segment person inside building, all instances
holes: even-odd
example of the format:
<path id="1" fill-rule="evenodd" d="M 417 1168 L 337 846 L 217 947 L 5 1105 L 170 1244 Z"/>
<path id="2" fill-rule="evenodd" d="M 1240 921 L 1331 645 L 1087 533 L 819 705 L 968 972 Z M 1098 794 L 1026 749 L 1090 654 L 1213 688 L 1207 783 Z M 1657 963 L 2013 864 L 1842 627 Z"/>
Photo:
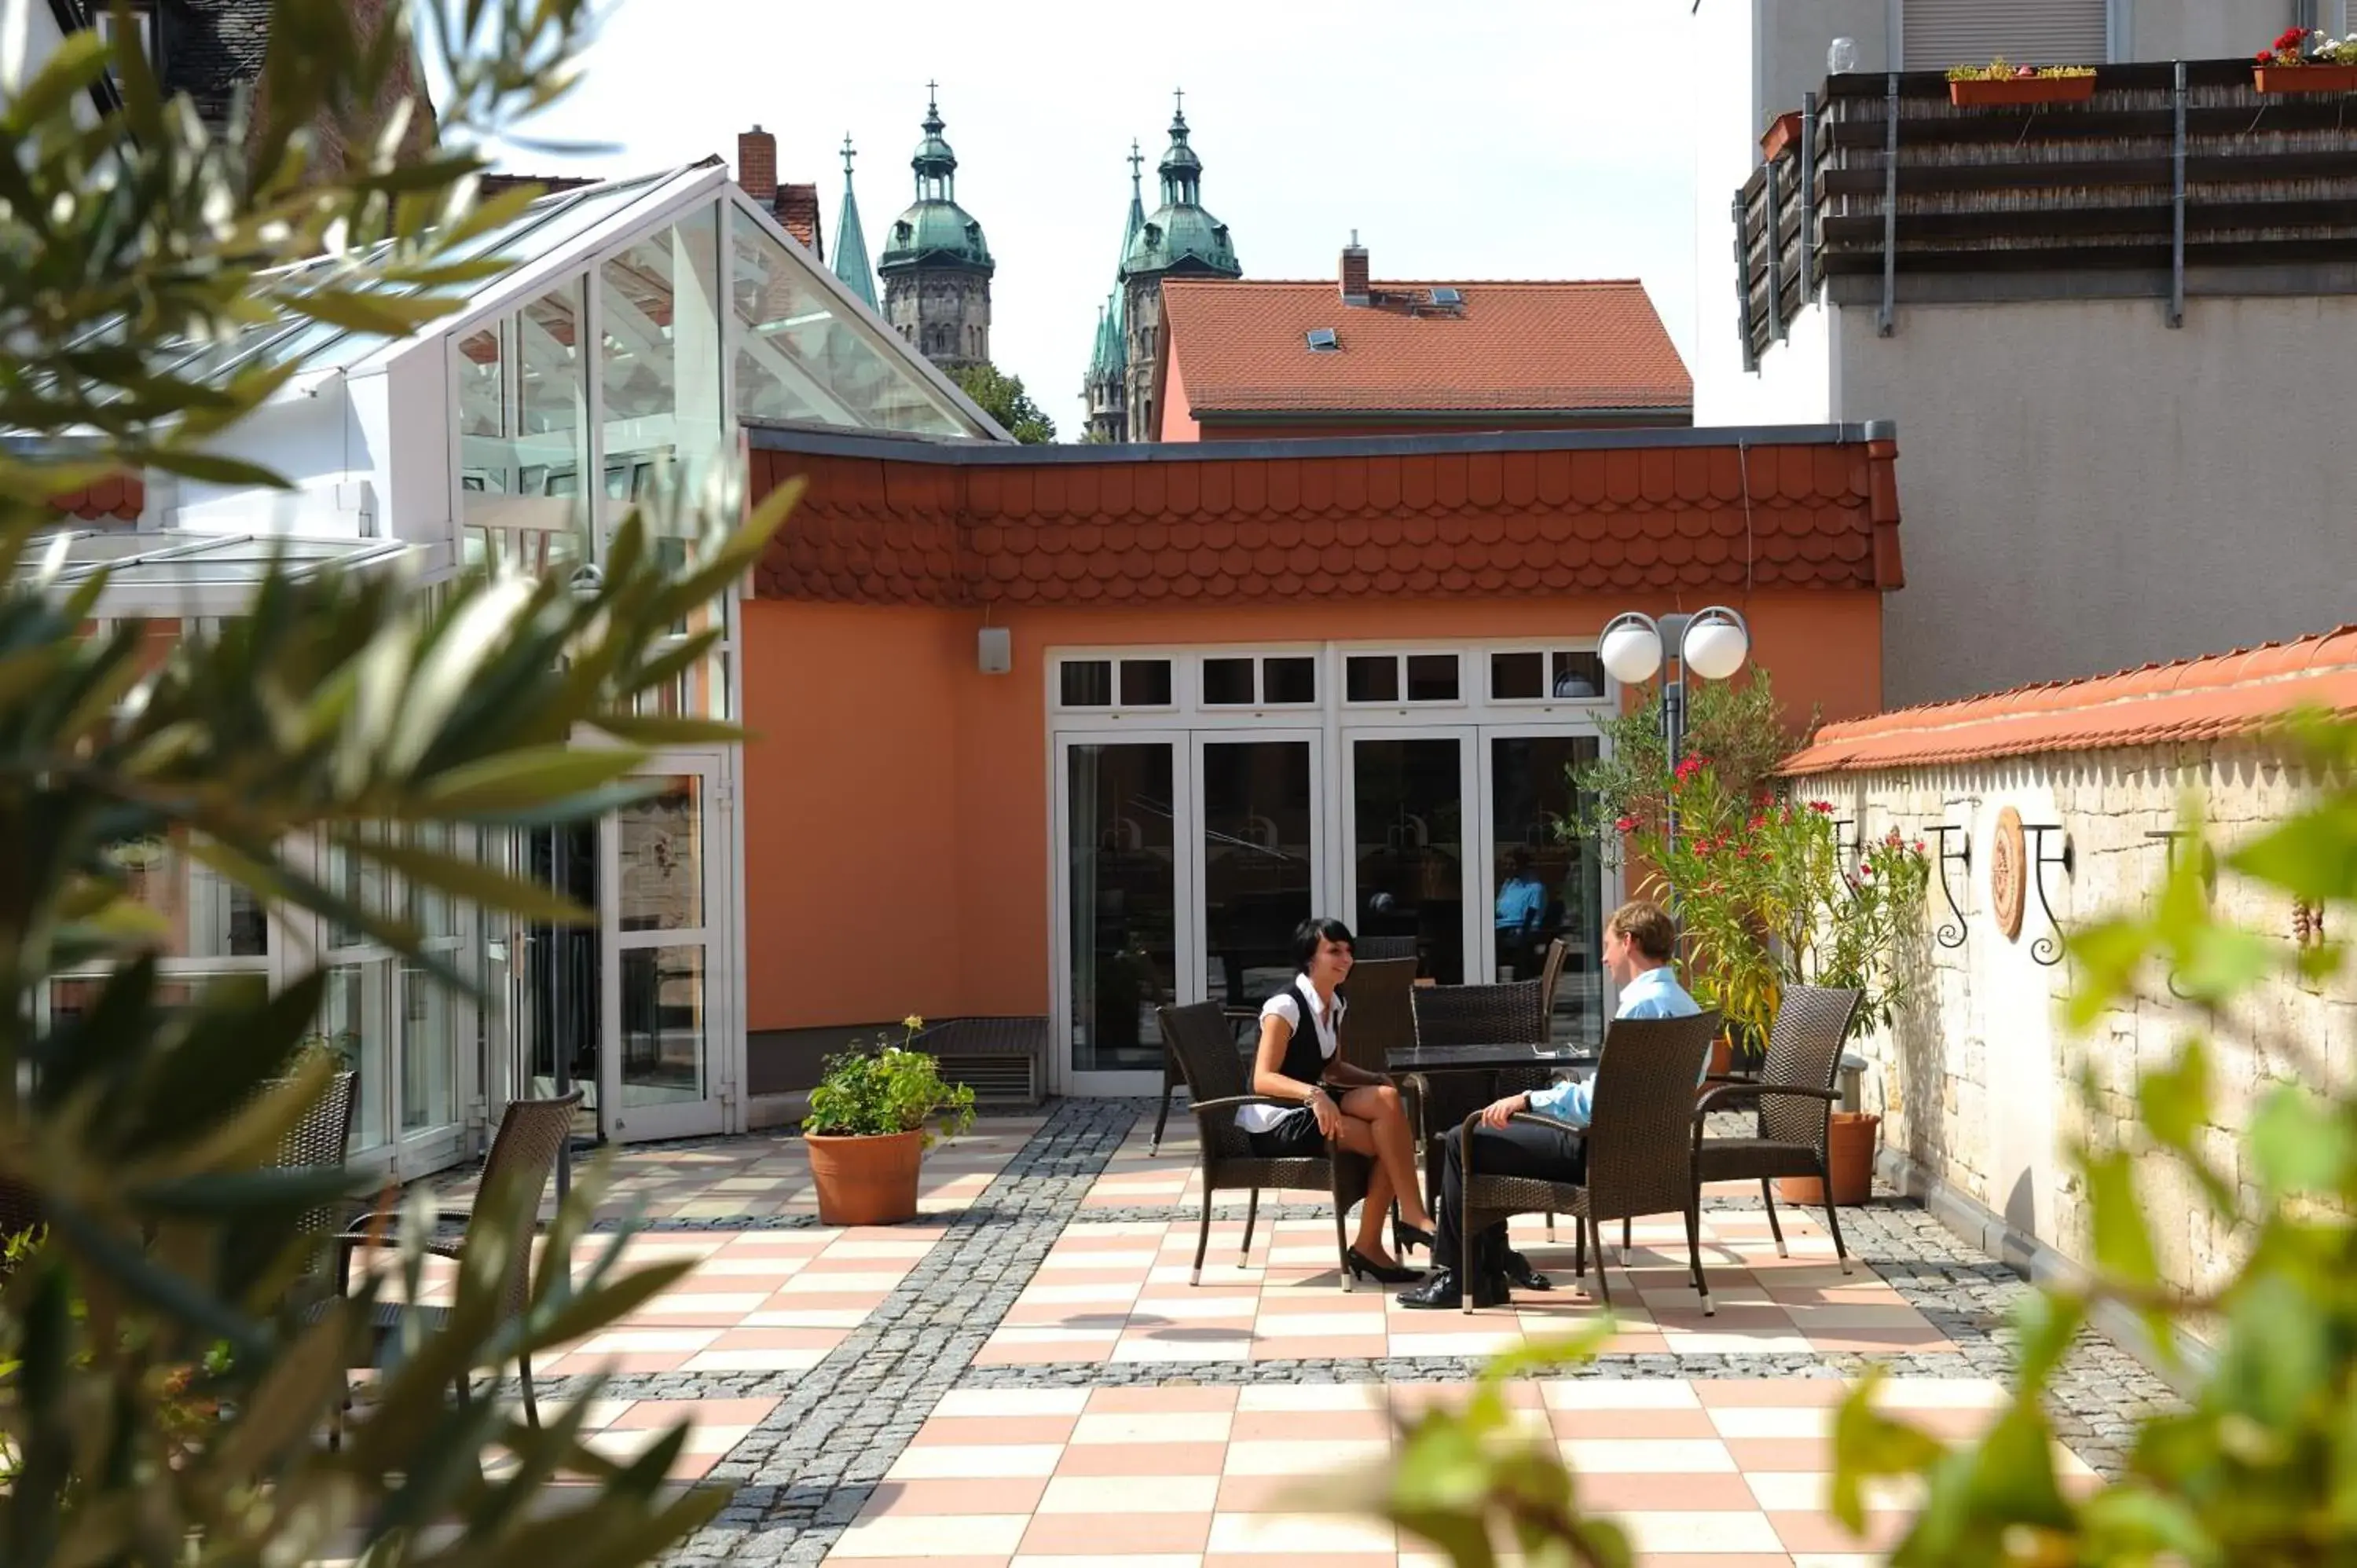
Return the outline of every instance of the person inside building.
<path id="1" fill-rule="evenodd" d="M 1593 1078 L 1500 1099 L 1485 1108 L 1474 1131 L 1476 1168 L 1486 1174 L 1512 1175 L 1571 1184 L 1585 1179 L 1586 1130 L 1592 1119 Z M 1401 1304 L 1409 1307 L 1458 1309 L 1469 1289 L 1475 1306 L 1502 1305 L 1513 1287 L 1545 1290 L 1553 1283 L 1507 1244 L 1506 1224 L 1501 1220 L 1476 1238 L 1473 1280 L 1460 1276 L 1464 1129 L 1453 1128 L 1444 1137 L 1441 1203 L 1432 1256 L 1436 1271 L 1418 1287 L 1401 1293 Z M 1623 904 L 1606 923 L 1603 953 L 1606 967 L 1619 990 L 1619 1018 L 1663 1018 L 1694 1015 L 1699 1006 L 1680 984 L 1671 963 L 1675 950 L 1675 926 L 1657 905 L 1641 900 Z M 1548 1118 L 1553 1126 L 1510 1120 L 1523 1112 Z"/>
<path id="2" fill-rule="evenodd" d="M 1340 919 L 1313 917 L 1296 929 L 1294 949 L 1297 972 L 1294 983 L 1265 1003 L 1252 1088 L 1254 1093 L 1286 1101 L 1292 1108 L 1253 1104 L 1238 1111 L 1238 1122 L 1260 1158 L 1286 1158 L 1322 1154 L 1331 1143 L 1372 1159 L 1375 1165 L 1347 1265 L 1354 1276 L 1396 1284 L 1420 1279 L 1422 1271 L 1403 1265 L 1406 1248 L 1434 1244 L 1415 1174 L 1412 1138 L 1396 1087 L 1387 1076 L 1355 1067 L 1339 1056 L 1339 1039 L 1348 1004 L 1336 993 L 1353 965 L 1353 934 Z M 1401 1258 L 1383 1247 L 1383 1222 L 1396 1197 L 1401 1211 L 1393 1227 Z"/>
<path id="3" fill-rule="evenodd" d="M 1526 978 L 1537 968 L 1533 957 L 1547 901 L 1544 885 L 1533 874 L 1531 853 L 1519 846 L 1507 855 L 1495 905 L 1496 949 L 1501 964 L 1512 969 L 1514 978 Z"/>

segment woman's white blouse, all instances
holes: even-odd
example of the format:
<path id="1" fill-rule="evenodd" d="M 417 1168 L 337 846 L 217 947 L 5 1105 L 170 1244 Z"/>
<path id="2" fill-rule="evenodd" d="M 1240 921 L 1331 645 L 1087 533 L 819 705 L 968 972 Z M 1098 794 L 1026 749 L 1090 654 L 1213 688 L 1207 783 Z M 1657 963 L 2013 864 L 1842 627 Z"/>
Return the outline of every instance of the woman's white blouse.
<path id="1" fill-rule="evenodd" d="M 1289 1034 L 1299 1029 L 1305 1010 L 1315 1018 L 1316 1036 L 1322 1058 L 1330 1060 L 1337 1052 L 1340 1023 L 1348 1007 L 1345 1000 L 1337 996 L 1330 1009 L 1318 1010 L 1315 989 L 1307 976 L 1298 976 L 1293 988 L 1272 996 L 1264 1004 L 1260 1015 L 1264 1022 L 1272 1016 L 1284 1019 Z M 1287 1114 L 1286 1109 L 1264 1104 L 1243 1107 L 1238 1113 L 1238 1124 L 1248 1133 L 1270 1131 Z"/>

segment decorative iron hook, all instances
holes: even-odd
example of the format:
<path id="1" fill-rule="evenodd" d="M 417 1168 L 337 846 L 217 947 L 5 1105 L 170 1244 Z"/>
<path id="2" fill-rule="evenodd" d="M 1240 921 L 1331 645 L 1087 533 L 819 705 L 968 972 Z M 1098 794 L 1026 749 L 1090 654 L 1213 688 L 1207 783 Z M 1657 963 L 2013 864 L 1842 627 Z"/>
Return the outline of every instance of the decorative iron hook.
<path id="1" fill-rule="evenodd" d="M 1971 843 L 1968 824 L 1935 823 L 1928 830 L 1937 836 L 1939 844 L 1936 869 L 1941 890 L 1953 918 L 1952 922 L 1942 923 L 1934 931 L 1934 941 L 1941 947 L 1951 950 L 1961 948 L 1966 940 L 1965 916 L 1950 888 L 1946 868 L 1951 860 L 1959 865 L 1964 872 L 1968 889 L 1971 863 Z M 1952 852 L 1948 845 L 1951 833 L 1963 835 L 1961 848 Z"/>
<path id="2" fill-rule="evenodd" d="M 1861 897 L 1855 868 L 1862 862 L 1862 826 L 1856 819 L 1838 818 L 1834 821 L 1836 846 L 1836 867 L 1842 874 L 1843 887 L 1854 902 Z M 1857 830 L 1857 837 L 1846 836 L 1845 830 Z"/>
<path id="3" fill-rule="evenodd" d="M 2075 850 L 2061 823 L 2025 824 L 2023 832 L 2029 836 L 2030 849 L 2027 869 L 2029 881 L 2047 918 L 2049 931 L 2033 940 L 2029 952 L 2034 961 L 2050 968 L 2060 963 L 2065 951 L 2059 927 L 2044 887 L 2043 869 L 2050 865 L 2061 866 L 2067 877 L 2075 873 Z M 2061 835 L 2061 844 L 2059 854 L 2050 856 L 2043 846 L 2048 833 Z"/>
<path id="4" fill-rule="evenodd" d="M 2144 836 L 2148 840 L 2159 840 L 2164 843 L 2166 869 L 2170 877 L 2174 877 L 2179 853 L 2179 842 L 2190 835 L 2184 830 L 2148 830 Z M 2166 988 L 2171 995 L 2180 1000 L 2192 1001 L 2197 999 L 2180 987 L 2177 967 L 2171 964 L 2165 974 Z"/>

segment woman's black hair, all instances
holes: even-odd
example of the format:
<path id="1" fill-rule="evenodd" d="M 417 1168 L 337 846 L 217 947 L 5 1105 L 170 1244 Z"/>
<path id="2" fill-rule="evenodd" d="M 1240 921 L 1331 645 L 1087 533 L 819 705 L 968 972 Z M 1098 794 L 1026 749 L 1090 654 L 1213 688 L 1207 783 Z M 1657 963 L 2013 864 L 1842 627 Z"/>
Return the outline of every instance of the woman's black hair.
<path id="1" fill-rule="evenodd" d="M 1324 942 L 1329 941 L 1346 947 L 1354 947 L 1355 940 L 1350 929 L 1339 919 L 1329 917 L 1313 917 L 1302 922 L 1297 929 L 1294 937 L 1294 948 L 1297 973 L 1307 973 Z"/>

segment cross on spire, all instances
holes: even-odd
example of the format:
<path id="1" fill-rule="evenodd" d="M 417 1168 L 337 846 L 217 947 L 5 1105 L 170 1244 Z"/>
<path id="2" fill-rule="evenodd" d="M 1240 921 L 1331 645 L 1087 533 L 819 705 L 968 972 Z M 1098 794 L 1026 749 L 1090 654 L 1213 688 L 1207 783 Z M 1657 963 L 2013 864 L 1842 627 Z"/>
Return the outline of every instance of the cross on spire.
<path id="1" fill-rule="evenodd" d="M 1131 166 L 1134 186 L 1139 183 L 1143 177 L 1141 172 L 1144 160 L 1138 141 L 1134 138 L 1131 150 L 1127 160 Z"/>
<path id="2" fill-rule="evenodd" d="M 937 112 L 937 93 L 938 84 L 937 81 L 929 79 L 927 84 L 929 95 L 929 109 Z"/>
<path id="3" fill-rule="evenodd" d="M 843 143 L 841 155 L 847 184 L 852 177 L 853 166 L 856 151 L 851 135 L 847 132 Z"/>
<path id="4" fill-rule="evenodd" d="M 1184 89 L 1182 87 L 1174 89 L 1174 100 L 1177 113 L 1183 114 L 1183 107 Z"/>

